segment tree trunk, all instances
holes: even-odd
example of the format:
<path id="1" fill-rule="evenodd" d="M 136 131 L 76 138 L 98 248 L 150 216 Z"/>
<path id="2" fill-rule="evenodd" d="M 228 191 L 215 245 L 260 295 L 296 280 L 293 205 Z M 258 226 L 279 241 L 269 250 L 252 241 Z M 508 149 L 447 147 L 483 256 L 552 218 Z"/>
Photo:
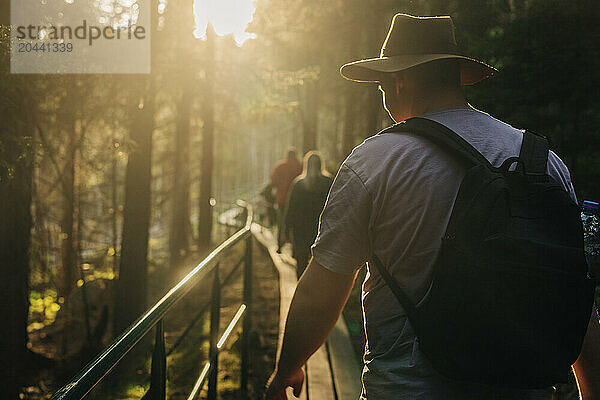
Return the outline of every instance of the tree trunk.
<path id="1" fill-rule="evenodd" d="M 171 189 L 171 222 L 169 234 L 169 268 L 175 268 L 180 267 L 188 248 L 191 234 L 190 215 L 190 151 L 191 141 L 190 137 L 191 111 L 194 86 L 194 74 L 191 49 L 196 44 L 192 35 L 194 17 L 191 8 L 184 3 L 180 3 L 170 12 L 170 29 L 179 39 L 175 45 L 179 56 L 177 61 L 178 93 L 179 98 L 176 105 L 176 122 L 173 159 L 174 168 L 173 185 Z"/>
<path id="2" fill-rule="evenodd" d="M 147 287 L 147 261 L 151 200 L 151 164 L 154 100 L 154 85 L 151 75 L 135 77 L 132 103 L 130 107 L 129 151 L 126 172 L 122 240 L 119 275 L 116 287 L 115 299 L 114 334 L 117 335 L 133 322 L 146 308 Z"/>
<path id="3" fill-rule="evenodd" d="M 91 326 L 89 300 L 87 290 L 87 285 L 85 279 L 85 275 L 81 259 L 83 235 L 84 230 L 83 209 L 82 199 L 83 187 L 81 183 L 82 179 L 78 179 L 76 210 L 77 221 L 76 234 L 76 259 L 77 271 L 83 284 L 81 288 L 83 310 L 83 314 L 87 344 L 91 349 Z M 80 164 L 76 170 L 81 170 L 82 166 Z M 83 158 L 81 153 L 79 157 Z"/>
<path id="4" fill-rule="evenodd" d="M 148 74 L 132 76 L 133 85 L 130 95 L 129 113 L 130 119 L 128 150 L 128 158 L 125 175 L 125 192 L 118 277 L 115 287 L 113 325 L 113 334 L 118 335 L 145 311 L 147 295 L 147 262 L 151 209 L 152 153 L 154 122 L 155 94 L 156 89 L 154 75 Z M 157 49 L 157 17 L 156 12 L 158 1 L 152 0 L 150 24 L 153 40 L 151 46 L 151 68 L 156 67 Z"/>
<path id="5" fill-rule="evenodd" d="M 303 154 L 306 154 L 308 151 L 317 149 L 317 137 L 318 115 L 318 102 L 319 98 L 318 93 L 318 81 L 313 82 L 309 82 L 305 84 L 305 90 L 304 103 L 305 103 L 302 121 L 303 123 Z"/>
<path id="6" fill-rule="evenodd" d="M 177 108 L 178 115 L 176 124 L 175 141 L 173 160 L 175 164 L 172 205 L 172 217 L 169 241 L 170 257 L 170 268 L 178 268 L 188 247 L 189 217 L 190 175 L 190 124 L 192 80 L 192 75 L 188 68 L 184 67 L 184 72 L 182 74 L 182 82 L 180 102 Z"/>
<path id="7" fill-rule="evenodd" d="M 29 155 L 23 152 L 23 137 L 31 134 L 12 131 L 14 126 L 18 126 L 23 122 L 9 116 L 4 121 L 1 138 L 0 160 L 7 163 L 0 166 L 0 228 L 0 296 L 0 313 L 3 319 L 2 340 L 0 340 L 0 355 L 4 367 L 0 376 L 0 392 L 5 399 L 17 399 L 26 370 L 27 340 L 27 328 L 29 301 L 29 258 L 30 230 L 32 226 L 31 212 L 32 168 Z M 4 169 L 6 164 L 10 170 Z"/>
<path id="8" fill-rule="evenodd" d="M 355 139 L 356 112 L 357 92 L 353 82 L 348 82 L 346 85 L 344 116 L 344 120 L 342 136 L 342 159 L 345 159 L 350 153 L 354 147 Z"/>
<path id="9" fill-rule="evenodd" d="M 112 244 L 112 262 L 113 272 L 117 272 L 118 268 L 118 215 L 119 211 L 118 196 L 118 167 L 117 144 L 117 140 L 114 136 L 112 144 L 113 147 L 112 151 L 113 151 L 111 163 L 111 208 L 112 212 L 111 216 Z M 111 255 L 110 251 L 108 255 Z"/>
<path id="10" fill-rule="evenodd" d="M 63 182 L 63 203 L 61 225 L 61 250 L 62 264 L 60 290 L 59 296 L 68 297 L 72 290 L 75 284 L 76 261 L 74 229 L 75 223 L 75 198 L 74 194 L 75 182 L 76 144 L 77 139 L 76 124 L 76 120 L 72 120 L 69 127 L 67 150 L 63 175 L 61 178 Z M 74 114 L 74 110 L 69 111 Z"/>
<path id="11" fill-rule="evenodd" d="M 0 397 L 10 399 L 17 399 L 24 381 L 24 377 L 28 371 L 27 359 L 29 295 L 29 251 L 31 238 L 32 218 L 31 212 L 33 167 L 33 152 L 30 145 L 37 109 L 32 93 L 35 89 L 36 81 L 34 77 L 9 74 L 9 53 L 6 39 L 8 32 L 10 9 L 10 0 L 0 0 L 0 21 L 4 25 L 0 29 L 0 34 L 3 38 L 0 42 L 0 92 L 2 96 L 0 103 L 0 189 L 0 312 L 2 318 L 2 331 L 0 341 L 0 357 L 3 367 L 0 374 Z"/>
<path id="12" fill-rule="evenodd" d="M 214 89 L 215 72 L 214 68 L 215 58 L 215 53 L 214 44 L 216 35 L 210 24 L 207 29 L 206 54 L 205 58 L 206 62 L 205 87 L 204 95 L 203 118 L 204 125 L 202 139 L 202 156 L 199 203 L 198 236 L 198 245 L 199 249 L 206 249 L 210 246 L 212 229 L 212 181 L 214 158 L 214 130 L 215 126 Z"/>

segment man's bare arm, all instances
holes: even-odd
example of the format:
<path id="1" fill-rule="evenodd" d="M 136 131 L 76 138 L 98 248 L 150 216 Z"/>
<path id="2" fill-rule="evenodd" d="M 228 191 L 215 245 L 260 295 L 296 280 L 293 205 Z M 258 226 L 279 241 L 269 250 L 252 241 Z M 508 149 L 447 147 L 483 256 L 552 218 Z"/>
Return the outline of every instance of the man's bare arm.
<path id="1" fill-rule="evenodd" d="M 282 348 L 277 368 L 271 379 L 267 393 L 267 399 L 275 399 L 284 398 L 283 392 L 287 386 L 295 386 L 302 384 L 303 377 L 300 370 L 307 360 L 325 341 L 340 315 L 351 291 L 356 277 L 356 273 L 349 275 L 333 273 L 316 262 L 312 259 L 299 282 L 292 300 L 287 318 Z M 296 387 L 296 393 L 300 390 Z"/>
<path id="2" fill-rule="evenodd" d="M 584 340 L 582 349 L 579 357 L 573 366 L 582 400 L 600 400 L 600 324 L 598 320 L 598 311 L 594 306 L 590 319 L 587 332 Z"/>

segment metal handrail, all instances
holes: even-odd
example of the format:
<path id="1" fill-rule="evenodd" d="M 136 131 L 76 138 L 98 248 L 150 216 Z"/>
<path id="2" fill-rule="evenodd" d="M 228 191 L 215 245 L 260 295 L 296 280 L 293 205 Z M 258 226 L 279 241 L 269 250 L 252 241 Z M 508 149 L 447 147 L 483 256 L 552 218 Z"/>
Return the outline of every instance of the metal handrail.
<path id="1" fill-rule="evenodd" d="M 50 400 L 81 399 L 94 388 L 97 384 L 155 325 L 160 322 L 167 312 L 171 308 L 203 278 L 212 272 L 224 252 L 245 238 L 250 238 L 253 215 L 251 207 L 246 204 L 247 216 L 245 226 L 230 237 L 215 249 L 165 295 L 133 323 L 120 335 L 99 355 L 89 363 L 73 378 L 53 395 Z"/>
<path id="2" fill-rule="evenodd" d="M 183 341 L 198 321 L 206 312 L 210 308 L 211 304 L 207 303 L 201 306 L 197 312 L 188 324 L 188 325 L 175 341 L 170 347 L 168 351 L 166 352 L 166 356 L 171 355 Z M 221 282 L 221 287 L 225 287 L 232 279 L 235 273 L 237 273 L 240 266 L 244 261 L 244 257 L 242 257 L 234 267 L 230 271 L 226 278 Z"/>
<path id="3" fill-rule="evenodd" d="M 188 400 L 194 400 L 199 392 L 202 388 L 211 371 L 214 367 L 214 356 L 208 361 L 206 362 L 194 385 L 194 386 L 187 399 Z M 219 340 L 216 346 L 217 353 L 220 352 L 225 342 L 229 339 L 230 335 L 240 320 L 240 319 L 244 317 L 244 313 L 247 307 L 245 304 L 242 304 L 231 321 Z"/>

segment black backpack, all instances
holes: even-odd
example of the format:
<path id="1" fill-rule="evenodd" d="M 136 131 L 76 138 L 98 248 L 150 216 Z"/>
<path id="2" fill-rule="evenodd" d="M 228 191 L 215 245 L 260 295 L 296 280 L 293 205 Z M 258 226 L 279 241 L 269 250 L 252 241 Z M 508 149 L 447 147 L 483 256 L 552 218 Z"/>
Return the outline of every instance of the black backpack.
<path id="1" fill-rule="evenodd" d="M 583 249 L 583 234 L 579 207 L 556 181 L 546 173 L 549 144 L 545 138 L 525 131 L 519 157 L 511 157 L 497 168 L 455 132 L 436 122 L 421 118 L 414 118 L 385 129 L 382 133 L 413 133 L 438 144 L 464 161 L 467 171 L 459 189 L 442 243 L 439 257 L 434 267 L 432 284 L 427 295 L 417 308 L 375 255 L 374 264 L 403 307 L 418 338 L 421 351 L 438 373 L 452 379 L 515 388 L 540 388 L 566 381 L 572 365 L 579 355 L 593 305 L 594 282 L 589 276 Z M 517 163 L 514 172 L 508 169 Z"/>

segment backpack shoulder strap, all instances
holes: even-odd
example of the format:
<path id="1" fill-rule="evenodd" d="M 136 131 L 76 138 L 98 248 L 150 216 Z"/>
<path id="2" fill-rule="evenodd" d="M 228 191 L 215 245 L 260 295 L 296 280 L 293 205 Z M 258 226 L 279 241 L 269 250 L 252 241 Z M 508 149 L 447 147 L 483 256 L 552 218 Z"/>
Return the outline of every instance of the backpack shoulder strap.
<path id="1" fill-rule="evenodd" d="M 395 133 L 398 134 L 409 133 L 416 134 L 430 140 L 455 154 L 472 166 L 483 164 L 492 169 L 494 168 L 485 157 L 480 153 L 470 144 L 456 133 L 445 126 L 435 121 L 423 118 L 415 117 L 394 125 L 381 131 L 377 134 Z M 409 319 L 413 324 L 413 328 L 418 329 L 415 325 L 417 310 L 415 305 L 409 298 L 404 291 L 376 255 L 373 255 L 371 261 L 378 271 L 380 275 L 400 303 Z"/>
<path id="2" fill-rule="evenodd" d="M 380 132 L 379 134 L 390 133 L 413 133 L 426 138 L 466 160 L 472 166 L 482 164 L 493 170 L 493 167 L 490 162 L 469 143 L 459 135 L 444 125 L 430 119 L 415 117 L 394 125 Z"/>
<path id="3" fill-rule="evenodd" d="M 394 295 L 403 308 L 407 316 L 412 323 L 414 323 L 417 312 L 416 307 L 413 303 L 408 297 L 396 281 L 385 267 L 379 258 L 375 255 L 372 256 L 372 262 L 381 276 L 384 280 L 387 285 L 392 291 Z"/>
<path id="4" fill-rule="evenodd" d="M 545 137 L 526 131 L 523 134 L 523 139 L 519 157 L 523 161 L 525 172 L 529 174 L 546 174 L 549 148 L 549 142 Z"/>

